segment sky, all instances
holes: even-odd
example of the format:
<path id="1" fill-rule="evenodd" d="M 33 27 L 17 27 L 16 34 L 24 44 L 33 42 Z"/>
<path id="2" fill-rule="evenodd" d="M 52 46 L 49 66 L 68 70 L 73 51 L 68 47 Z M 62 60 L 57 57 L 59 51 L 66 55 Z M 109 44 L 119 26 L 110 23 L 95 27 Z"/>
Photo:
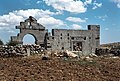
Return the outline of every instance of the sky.
<path id="1" fill-rule="evenodd" d="M 120 16 L 120 0 L 0 0 L 0 39 L 5 43 L 9 41 L 10 40 L 10 36 L 16 36 L 19 32 L 19 30 L 15 29 L 15 26 L 19 26 L 19 24 L 20 22 L 25 20 L 26 19 L 30 16 L 32 16 L 37 19 L 37 22 L 41 24 L 49 30 L 49 33 L 53 28 L 64 29 L 74 29 L 87 30 L 87 25 L 100 25 L 100 43 L 102 44 L 116 42 L 120 42 L 120 20 L 119 22 Z M 27 42 L 31 43 L 35 40 L 34 37 L 33 37 L 29 35 L 25 35 L 22 41 L 27 43 Z"/>

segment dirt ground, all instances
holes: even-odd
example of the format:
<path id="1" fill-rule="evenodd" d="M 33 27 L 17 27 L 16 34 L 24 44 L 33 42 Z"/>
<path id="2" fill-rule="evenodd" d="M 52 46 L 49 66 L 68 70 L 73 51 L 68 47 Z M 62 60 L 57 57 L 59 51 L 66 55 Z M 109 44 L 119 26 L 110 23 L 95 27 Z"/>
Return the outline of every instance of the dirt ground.
<path id="1" fill-rule="evenodd" d="M 95 58 L 91 61 L 81 60 L 70 59 L 58 58 L 51 58 L 48 60 L 43 60 L 39 57 L 38 56 L 34 56 L 32 57 L 28 57 L 20 58 L 22 57 L 8 58 L 4 58 L 0 57 L 0 81 L 120 81 L 120 58 L 100 57 Z"/>

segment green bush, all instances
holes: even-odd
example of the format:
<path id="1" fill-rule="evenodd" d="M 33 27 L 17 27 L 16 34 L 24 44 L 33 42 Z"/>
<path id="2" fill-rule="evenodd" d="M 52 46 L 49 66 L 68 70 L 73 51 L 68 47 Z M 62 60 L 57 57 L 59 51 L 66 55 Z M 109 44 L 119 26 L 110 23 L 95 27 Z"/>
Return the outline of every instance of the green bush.
<path id="1" fill-rule="evenodd" d="M 0 45 L 4 45 L 3 41 L 1 39 L 0 41 Z"/>
<path id="2" fill-rule="evenodd" d="M 18 41 L 9 41 L 9 43 L 8 41 L 6 45 L 11 46 L 15 46 L 19 44 Z"/>

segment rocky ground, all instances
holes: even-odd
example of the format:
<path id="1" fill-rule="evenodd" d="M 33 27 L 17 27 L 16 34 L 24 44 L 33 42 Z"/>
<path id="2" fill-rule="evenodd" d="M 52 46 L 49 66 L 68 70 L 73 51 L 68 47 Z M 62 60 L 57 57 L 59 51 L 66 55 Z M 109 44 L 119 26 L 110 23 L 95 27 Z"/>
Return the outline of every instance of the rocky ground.
<path id="1" fill-rule="evenodd" d="M 82 59 L 82 60 L 71 59 L 57 58 L 51 58 L 48 60 L 43 60 L 38 56 L 31 56 L 29 57 L 17 57 L 13 58 L 13 57 L 6 58 L 0 57 L 0 81 L 120 81 L 120 58 L 101 57 L 96 57 L 89 61 L 89 60 Z"/>

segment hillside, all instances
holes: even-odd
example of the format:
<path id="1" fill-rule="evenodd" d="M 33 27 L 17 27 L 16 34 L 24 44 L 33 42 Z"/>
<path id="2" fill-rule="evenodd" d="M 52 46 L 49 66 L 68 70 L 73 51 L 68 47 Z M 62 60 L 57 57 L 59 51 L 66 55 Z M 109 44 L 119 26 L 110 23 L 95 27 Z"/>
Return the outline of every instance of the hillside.
<path id="1" fill-rule="evenodd" d="M 115 47 L 119 47 L 120 46 L 120 42 L 116 42 L 114 43 L 102 44 L 99 46 L 104 47 L 110 48 Z"/>

